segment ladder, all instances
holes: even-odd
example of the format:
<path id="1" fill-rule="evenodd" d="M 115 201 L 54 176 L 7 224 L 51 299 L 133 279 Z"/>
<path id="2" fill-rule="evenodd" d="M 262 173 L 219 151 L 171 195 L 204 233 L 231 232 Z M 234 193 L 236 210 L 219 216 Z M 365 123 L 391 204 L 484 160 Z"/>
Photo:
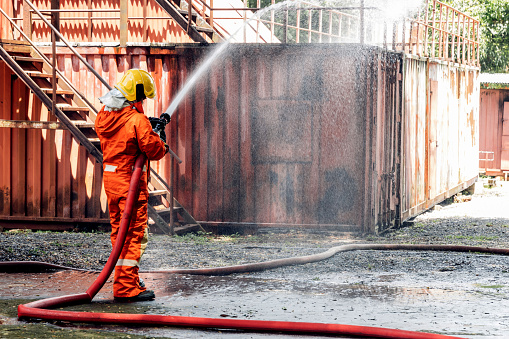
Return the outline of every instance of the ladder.
<path id="1" fill-rule="evenodd" d="M 0 7 L 0 11 L 23 36 L 26 41 L 0 40 L 0 57 L 10 68 L 57 118 L 59 122 L 65 129 L 69 130 L 76 139 L 99 163 L 103 162 L 99 140 L 94 128 L 97 111 L 87 98 L 75 88 L 72 84 L 52 63 L 33 43 Z M 148 208 L 149 224 L 158 227 L 163 233 L 171 235 L 203 230 L 201 226 L 173 196 L 172 187 L 165 182 L 152 168 L 149 183 L 149 201 Z M 78 57 L 107 87 L 111 88 L 105 81 L 54 28 L 48 21 L 47 23 L 50 27 L 59 37 Z M 33 6 L 34 12 L 38 11 Z"/>

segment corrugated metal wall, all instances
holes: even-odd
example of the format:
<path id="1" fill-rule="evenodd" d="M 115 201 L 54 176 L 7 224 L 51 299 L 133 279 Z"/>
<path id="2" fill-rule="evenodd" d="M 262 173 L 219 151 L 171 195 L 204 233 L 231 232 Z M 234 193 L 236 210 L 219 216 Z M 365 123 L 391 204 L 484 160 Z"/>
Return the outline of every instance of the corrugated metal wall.
<path id="1" fill-rule="evenodd" d="M 401 59 L 401 55 L 355 45 L 237 45 L 217 60 L 180 105 L 168 130 L 171 146 L 184 161 L 176 167 L 175 183 L 176 197 L 196 219 L 210 223 L 285 225 L 334 225 L 337 229 L 379 232 L 419 212 L 473 182 L 477 175 L 479 87 L 476 83 L 477 70 L 461 68 L 416 59 Z M 0 132 L 3 164 L 0 178 L 3 195 L 0 203 L 2 219 L 32 220 L 37 217 L 97 220 L 105 217 L 105 200 L 100 188 L 101 178 L 100 169 L 65 131 L 13 130 L 2 128 Z M 90 64 L 113 85 L 128 68 L 137 67 L 149 70 L 156 79 L 158 100 L 148 100 L 145 109 L 149 116 L 158 115 L 165 110 L 192 70 L 214 46 L 207 47 L 166 49 L 136 47 L 124 49 L 106 48 L 79 48 Z M 48 113 L 11 74 L 4 64 L 0 63 L 3 88 L 1 119 L 21 119 L 44 120 Z M 58 49 L 58 68 L 99 107 L 98 98 L 107 90 L 64 49 Z M 155 169 L 167 180 L 170 175 L 169 160 L 154 163 Z"/>
<path id="2" fill-rule="evenodd" d="M 481 152 L 479 156 L 479 169 L 489 175 L 504 175 L 505 170 L 509 172 L 509 90 L 499 89 L 482 89 L 480 97 L 480 117 L 479 121 L 480 135 L 480 144 L 479 149 Z M 483 159 L 494 159 L 489 161 Z"/>
<path id="3" fill-rule="evenodd" d="M 41 224 L 36 227 L 45 228 L 48 223 L 66 228 L 73 227 L 73 223 L 103 223 L 108 221 L 106 213 L 106 200 L 102 184 L 102 168 L 89 155 L 87 151 L 76 142 L 68 131 L 58 130 L 24 129 L 0 128 L 1 164 L 0 187 L 2 191 L 0 198 L 0 218 L 4 223 L 15 223 L 21 226 L 29 223 L 32 228 L 35 220 Z M 147 56 L 150 49 L 128 48 L 121 51 L 126 54 L 119 55 L 114 53 L 118 49 L 81 48 L 80 52 L 93 67 L 112 85 L 118 81 L 126 70 L 133 68 L 148 69 L 155 77 L 159 95 L 157 101 L 147 100 L 145 107 L 147 115 L 154 116 L 156 111 L 158 116 L 169 104 L 169 99 L 177 83 L 176 57 L 173 50 L 159 51 L 163 54 Z M 11 120 L 54 121 L 55 119 L 41 103 L 11 71 L 4 62 L 0 60 L 0 77 L 3 91 L 0 102 L 0 119 Z M 68 49 L 59 49 L 57 63 L 59 70 L 98 108 L 102 107 L 98 99 L 108 90 L 85 67 L 74 55 L 68 54 Z M 169 168 L 165 168 L 166 160 L 152 164 L 160 174 L 169 176 Z"/>
<path id="4" fill-rule="evenodd" d="M 193 93 L 182 105 L 171 134 L 176 138 L 176 150 L 186 161 L 179 169 L 176 185 L 179 201 L 190 208 L 198 220 L 237 223 L 309 225 L 318 224 L 353 226 L 358 230 L 364 227 L 366 196 L 366 172 L 371 139 L 366 139 L 368 115 L 375 114 L 380 107 L 376 99 L 369 107 L 365 93 L 369 92 L 376 98 L 381 87 L 371 85 L 386 74 L 378 66 L 379 51 L 339 45 L 280 46 L 239 46 L 213 66 Z M 189 69 L 193 63 L 187 53 L 179 62 L 179 69 Z"/>
<path id="5" fill-rule="evenodd" d="M 364 230 L 371 232 L 381 232 L 400 223 L 401 219 L 400 202 L 399 198 L 401 177 L 401 121 L 402 117 L 401 54 L 379 54 L 374 61 L 371 78 L 367 81 L 370 91 L 366 91 L 366 99 L 368 103 L 368 118 L 366 122 L 366 138 L 370 148 L 367 158 L 366 166 L 372 170 L 367 171 L 365 190 L 369 198 L 365 204 L 365 219 Z"/>
<path id="6" fill-rule="evenodd" d="M 118 11 L 120 7 L 120 1 L 116 0 L 60 0 L 60 10 L 78 10 L 74 12 L 60 12 L 60 31 L 67 40 L 75 42 L 118 42 L 120 38 L 120 15 Z M 128 2 L 128 30 L 127 42 L 174 43 L 182 43 L 193 42 L 187 35 L 154 0 L 136 0 Z M 35 42 L 44 42 L 51 41 L 49 29 L 39 18 L 37 14 L 33 14 L 32 37 Z M 0 0 L 0 6 L 12 17 L 23 18 L 23 1 L 15 0 Z M 8 39 L 13 39 L 9 23 L 0 15 L 1 38 Z M 33 4 L 40 10 L 51 9 L 51 0 L 33 0 Z M 90 13 L 91 19 L 88 12 L 78 12 L 79 10 L 118 10 L 113 12 L 99 12 Z M 22 26 L 22 21 L 17 21 L 18 25 Z M 143 21 L 142 17 L 149 18 Z M 20 36 L 16 31 L 15 36 Z"/>
<path id="7" fill-rule="evenodd" d="M 12 39 L 12 35 L 9 22 L 4 16 L 0 14 L 0 38 L 3 39 Z M 12 1 L 2 0 L 0 0 L 0 6 L 8 15 L 12 17 L 13 9 L 13 5 Z"/>
<path id="8" fill-rule="evenodd" d="M 323 224 L 358 230 L 370 224 L 371 205 L 380 200 L 382 193 L 374 193 L 367 181 L 379 179 L 366 170 L 379 158 L 376 154 L 382 148 L 376 145 L 383 130 L 370 127 L 368 122 L 383 121 L 387 104 L 385 86 L 390 70 L 393 84 L 398 66 L 376 49 L 367 49 L 357 46 L 323 45 L 304 46 L 238 46 L 218 61 L 181 105 L 171 124 L 171 146 L 185 161 L 176 168 L 176 197 L 198 220 L 210 222 L 284 224 L 294 225 Z M 37 161 L 61 164 L 63 171 L 50 166 L 34 179 L 40 181 L 41 216 L 92 218 L 104 215 L 104 196 L 99 200 L 100 173 L 90 164 L 86 154 L 76 163 L 72 162 L 77 153 L 70 153 L 65 145 L 77 146 L 64 131 L 20 131 L 1 129 L 6 141 L 3 146 L 13 150 L 3 160 L 11 161 L 10 173 L 4 175 L 11 197 L 22 197 L 29 189 L 27 185 L 14 186 L 17 162 L 28 163 L 29 152 L 18 158 L 15 148 L 21 141 L 28 149 L 41 141 L 28 139 L 28 133 L 50 134 L 48 145 L 55 141 L 56 147 L 43 146 Z M 89 63 L 112 84 L 119 80 L 124 71 L 133 67 L 145 68 L 155 75 L 159 100 L 146 102 L 147 115 L 159 115 L 169 104 L 176 90 L 210 48 L 168 50 L 144 48 L 126 49 L 130 54 L 110 54 L 117 49 L 79 48 Z M 99 106 L 97 99 L 106 90 L 64 49 L 59 49 L 58 66 L 75 85 Z M 168 161 L 153 164 L 160 174 L 169 179 Z M 22 109 L 18 100 L 12 100 L 11 113 Z M 32 99 L 37 112 L 47 113 L 36 99 Z M 18 211 L 5 207 L 3 216 L 14 216 Z M 4 83 L 9 83 L 11 75 L 4 67 Z M 74 186 L 79 184 L 87 188 L 76 194 Z M 4 206 L 13 206 L 14 199 L 3 201 Z M 25 216 L 31 214 L 21 208 L 18 215 Z M 14 112 L 1 118 L 14 119 Z M 65 193 L 62 198 L 58 191 L 60 185 Z M 28 167 L 22 172 L 32 175 Z M 53 211 L 52 204 L 62 209 Z M 35 121 L 45 116 L 34 116 Z"/>
<path id="9" fill-rule="evenodd" d="M 478 69 L 472 68 L 455 67 L 448 64 L 426 60 L 406 58 L 404 64 L 404 91 L 403 154 L 402 209 L 403 217 L 407 218 L 426 209 L 469 186 L 476 180 L 478 172 L 479 130 L 479 98 Z"/>
<path id="10" fill-rule="evenodd" d="M 91 222 L 98 223 L 105 222 L 105 199 L 101 193 L 102 169 L 88 154 L 85 149 L 75 142 L 69 131 L 50 129 L 0 128 L 0 149 L 1 153 L 0 182 L 0 217 L 3 225 L 12 224 L 21 227 L 28 225 L 43 229 L 47 226 L 52 227 L 72 228 L 77 222 Z M 11 120 L 54 121 L 56 120 L 41 103 L 11 71 L 2 60 L 0 66 L 0 82 L 1 86 L 0 119 Z"/>

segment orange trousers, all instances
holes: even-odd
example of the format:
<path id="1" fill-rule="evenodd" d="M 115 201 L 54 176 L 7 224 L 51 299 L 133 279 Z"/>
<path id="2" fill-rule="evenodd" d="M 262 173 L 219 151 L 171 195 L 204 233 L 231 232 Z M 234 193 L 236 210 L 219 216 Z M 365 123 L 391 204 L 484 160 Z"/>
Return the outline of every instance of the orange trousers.
<path id="1" fill-rule="evenodd" d="M 138 270 L 141 257 L 145 251 L 148 239 L 148 229 L 147 200 L 138 200 L 133 208 L 131 223 L 128 230 L 125 243 L 116 265 L 115 270 L 113 289 L 115 297 L 134 297 L 147 289 L 140 287 Z M 126 197 L 111 193 L 107 193 L 110 218 L 110 222 L 112 227 L 111 238 L 112 245 L 114 246 L 120 225 L 121 218 L 125 207 Z"/>

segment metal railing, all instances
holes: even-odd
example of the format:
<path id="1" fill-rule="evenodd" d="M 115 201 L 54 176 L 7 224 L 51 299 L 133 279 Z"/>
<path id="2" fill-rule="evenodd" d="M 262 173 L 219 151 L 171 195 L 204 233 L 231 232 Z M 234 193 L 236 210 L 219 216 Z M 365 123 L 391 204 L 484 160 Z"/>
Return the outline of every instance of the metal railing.
<path id="1" fill-rule="evenodd" d="M 421 55 L 473 66 L 479 66 L 480 52 L 479 46 L 480 38 L 480 23 L 475 19 L 455 9 L 448 5 L 436 0 L 428 0 L 423 14 L 419 13 L 414 20 L 408 20 L 408 44 L 404 47 L 405 52 Z"/>
<path id="2" fill-rule="evenodd" d="M 300 43 L 305 42 L 351 42 L 376 45 L 392 50 L 479 67 L 479 56 L 480 26 L 479 21 L 437 0 L 426 0 L 425 4 L 411 17 L 406 17 L 390 20 L 384 15 L 382 7 L 365 6 L 365 0 L 359 0 L 358 6 L 344 7 L 321 7 L 313 3 L 302 1 L 290 7 L 284 7 L 255 19 L 251 27 L 256 31 L 256 42 L 260 41 L 259 28 L 263 25 L 270 30 L 270 42 Z M 216 28 L 219 15 L 213 13 L 222 11 L 237 12 L 239 17 L 224 17 L 220 20 L 242 20 L 244 24 L 250 19 L 251 15 L 261 9 L 261 0 L 256 0 L 256 7 L 249 8 L 247 0 L 243 0 L 244 8 L 214 8 L 212 0 L 192 0 L 193 8 L 204 17 L 207 17 L 212 28 Z M 244 33 L 244 40 L 238 38 L 237 41 L 248 42 Z M 281 1 L 271 0 L 271 6 Z"/>
<path id="3" fill-rule="evenodd" d="M 256 0 L 256 7 L 249 7 L 247 0 L 243 0 L 243 6 L 223 8 L 214 6 L 214 0 L 181 0 L 182 8 L 190 9 L 212 27 L 220 37 L 227 38 L 235 31 L 229 23 L 234 22 L 244 29 L 231 41 L 240 42 L 329 43 L 361 43 L 379 46 L 387 49 L 479 67 L 479 54 L 480 26 L 477 20 L 437 0 L 428 0 L 412 16 L 389 20 L 384 14 L 383 4 L 375 2 L 379 7 L 365 5 L 365 0 L 358 0 L 358 6 L 344 7 L 321 7 L 313 3 L 303 1 L 275 10 L 271 10 L 247 24 L 253 15 L 261 10 L 261 0 Z M 113 28 L 118 31 L 115 36 L 120 36 L 121 45 L 127 38 L 127 30 L 132 28 L 135 22 L 141 23 L 140 29 L 129 32 L 132 36 L 139 33 L 142 42 L 161 43 L 164 35 L 157 30 L 161 23 L 173 19 L 145 0 L 130 7 L 131 16 L 121 16 L 123 12 L 127 13 L 127 0 L 120 0 L 120 8 L 99 8 L 95 1 L 90 1 L 87 9 L 46 9 L 39 11 L 53 16 L 53 22 L 68 25 L 73 21 L 80 20 L 87 23 L 88 28 L 76 34 L 81 34 L 75 41 L 93 41 L 95 32 L 101 28 L 94 23 L 114 20 Z M 44 41 L 44 33 L 40 27 L 37 33 Z M 270 0 L 271 5 L 281 1 Z M 150 26 L 155 33 L 148 33 Z M 98 12 L 107 16 L 96 16 Z M 31 23 L 23 27 L 33 27 Z M 60 16 L 65 13 L 73 16 Z"/>
<path id="4" fill-rule="evenodd" d="M 14 19 L 9 17 L 0 7 L 0 12 L 11 24 L 14 29 L 20 34 L 22 38 L 30 44 L 35 52 L 44 62 L 47 65 L 52 68 L 52 87 L 53 85 L 52 93 L 53 101 L 55 102 L 54 98 L 56 94 L 56 75 L 65 82 L 66 85 L 82 100 L 93 112 L 97 113 L 97 111 L 93 105 L 72 83 L 72 82 L 67 79 L 63 73 L 59 71 L 55 64 L 56 60 L 55 49 L 55 36 L 58 35 L 62 41 L 63 41 L 67 44 L 80 60 L 85 61 L 86 66 L 93 69 L 74 48 L 72 48 L 66 40 L 57 32 L 53 31 L 52 48 L 52 58 L 51 60 L 43 53 L 38 49 L 36 45 L 14 21 Z M 30 2 L 27 2 L 32 6 L 34 5 Z M 98 74 L 94 69 L 93 71 L 98 75 Z M 102 81 L 106 81 L 103 78 Z M 53 111 L 54 113 L 54 106 Z"/>

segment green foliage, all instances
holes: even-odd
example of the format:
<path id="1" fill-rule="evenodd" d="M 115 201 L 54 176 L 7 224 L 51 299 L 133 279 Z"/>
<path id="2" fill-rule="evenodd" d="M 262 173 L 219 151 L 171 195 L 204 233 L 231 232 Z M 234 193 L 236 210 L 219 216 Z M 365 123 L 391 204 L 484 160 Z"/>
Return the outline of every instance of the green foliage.
<path id="1" fill-rule="evenodd" d="M 180 242 L 191 242 L 197 244 L 204 244 L 210 241 L 213 237 L 212 233 L 205 232 L 201 231 L 200 231 L 196 233 L 189 233 L 181 236 L 177 235 L 173 237 L 175 241 Z"/>
<path id="2" fill-rule="evenodd" d="M 480 21 L 481 29 L 481 40 L 480 55 L 481 71 L 487 73 L 504 73 L 509 72 L 509 1 L 505 0 L 444 0 L 444 2 Z"/>
<path id="3" fill-rule="evenodd" d="M 447 239 L 456 240 L 463 240 L 478 241 L 482 242 L 486 241 L 490 241 L 495 240 L 499 238 L 498 236 L 472 236 L 454 235 L 450 235 L 446 236 Z"/>
<path id="4" fill-rule="evenodd" d="M 443 0 L 441 1 L 480 21 L 481 30 L 480 43 L 480 57 L 481 71 L 487 73 L 504 73 L 509 72 L 509 0 Z M 279 39 L 283 39 L 285 33 L 283 28 L 286 23 L 291 26 L 297 26 L 296 10 L 289 10 L 287 16 L 285 11 L 280 11 L 273 13 L 276 24 L 274 27 L 274 32 Z M 319 27 L 318 11 L 312 11 L 310 16 L 307 11 L 301 11 L 299 26 L 308 28 L 311 20 L 311 29 L 318 31 Z M 248 6 L 252 8 L 263 8 L 271 5 L 272 0 L 248 0 Z M 311 34 L 311 42 L 319 42 L 319 35 L 316 33 L 309 33 L 305 31 L 301 31 L 299 38 L 300 41 L 309 41 L 309 34 Z M 296 32 L 295 28 L 288 28 L 287 33 L 287 42 L 292 43 L 297 41 Z M 329 22 L 329 17 L 325 16 L 322 21 L 322 25 L 324 32 L 328 32 Z M 338 18 L 332 17 L 331 27 L 334 27 L 333 31 L 337 31 L 339 28 Z M 358 28 L 346 26 L 346 20 L 342 24 L 341 31 L 352 30 L 352 32 L 356 32 Z M 343 7 L 353 2 L 350 0 L 344 0 L 340 2 Z M 272 13 L 267 13 L 264 19 L 268 19 Z M 323 1 L 321 5 L 327 6 L 329 2 Z M 338 2 L 334 2 L 334 6 L 338 6 Z M 283 0 L 276 0 L 275 3 L 281 2 Z M 358 5 L 358 2 L 354 1 L 354 3 Z M 347 31 L 345 36 L 349 36 Z"/>

